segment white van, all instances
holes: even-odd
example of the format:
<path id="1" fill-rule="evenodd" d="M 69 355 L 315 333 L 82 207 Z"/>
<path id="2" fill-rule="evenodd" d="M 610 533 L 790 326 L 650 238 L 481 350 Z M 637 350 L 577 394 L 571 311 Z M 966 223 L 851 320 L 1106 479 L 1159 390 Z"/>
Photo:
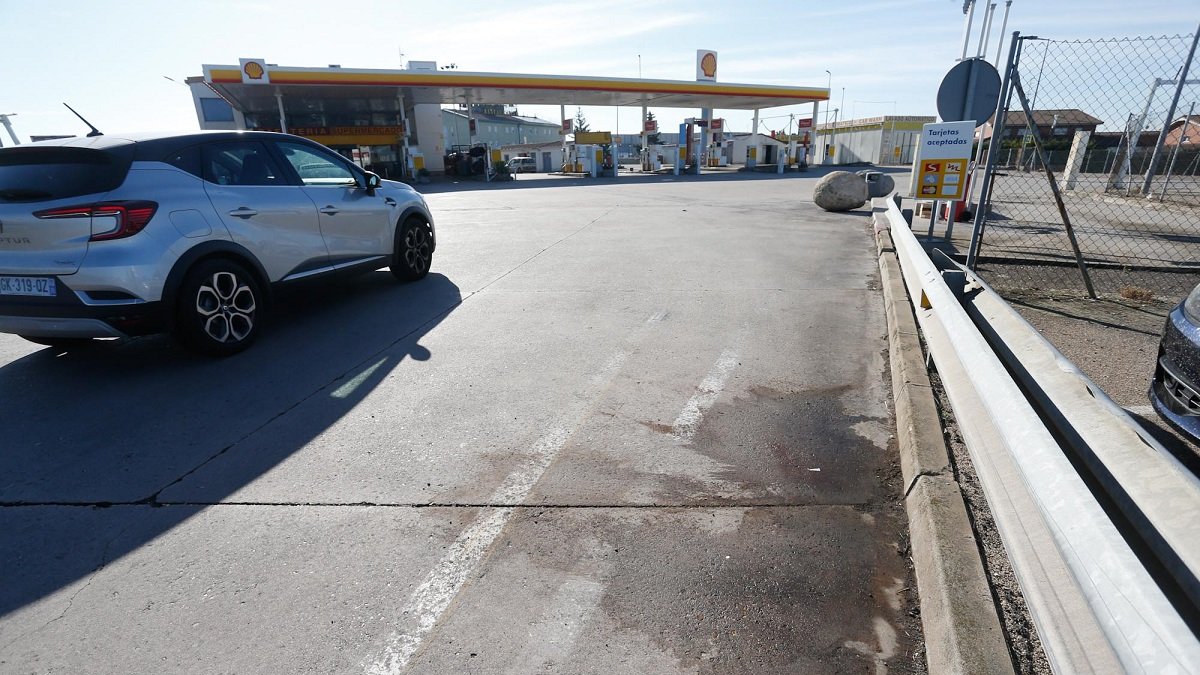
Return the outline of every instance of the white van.
<path id="1" fill-rule="evenodd" d="M 511 173 L 525 173 L 537 171 L 535 158 L 530 156 L 518 156 L 510 159 L 507 164 Z"/>

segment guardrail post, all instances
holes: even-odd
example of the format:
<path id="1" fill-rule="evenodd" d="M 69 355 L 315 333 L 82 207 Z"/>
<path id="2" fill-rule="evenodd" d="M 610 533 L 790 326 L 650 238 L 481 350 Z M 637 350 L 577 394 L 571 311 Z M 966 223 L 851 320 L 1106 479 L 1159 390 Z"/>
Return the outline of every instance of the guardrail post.
<path id="1" fill-rule="evenodd" d="M 965 300 L 965 293 L 966 277 L 964 272 L 960 270 L 944 270 L 940 273 L 943 279 L 961 306 Z"/>

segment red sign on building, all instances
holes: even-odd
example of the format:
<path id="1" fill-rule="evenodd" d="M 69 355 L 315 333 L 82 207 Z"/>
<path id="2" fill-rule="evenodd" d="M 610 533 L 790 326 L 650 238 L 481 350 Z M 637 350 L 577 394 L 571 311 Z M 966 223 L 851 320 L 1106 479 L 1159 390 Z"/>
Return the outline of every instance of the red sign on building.
<path id="1" fill-rule="evenodd" d="M 644 120 L 644 133 L 654 133 L 658 131 L 658 125 L 657 120 Z"/>
<path id="2" fill-rule="evenodd" d="M 561 134 L 567 134 L 571 133 L 573 126 L 573 121 L 570 119 L 563 119 L 561 125 Z"/>
<path id="3" fill-rule="evenodd" d="M 807 128 L 811 128 L 813 124 L 812 118 L 803 118 L 798 120 L 798 128 L 803 129 Z"/>
<path id="4" fill-rule="evenodd" d="M 723 131 L 723 119 L 711 119 L 710 130 L 716 132 Z"/>

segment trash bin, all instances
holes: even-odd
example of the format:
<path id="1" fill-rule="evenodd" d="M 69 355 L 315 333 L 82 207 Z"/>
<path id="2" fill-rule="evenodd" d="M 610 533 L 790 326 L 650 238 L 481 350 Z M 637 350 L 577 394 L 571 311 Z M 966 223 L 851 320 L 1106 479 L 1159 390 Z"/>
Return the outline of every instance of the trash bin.
<path id="1" fill-rule="evenodd" d="M 869 198 L 886 197 L 894 188 L 894 181 L 881 172 L 875 171 L 861 171 L 857 174 L 862 176 L 867 184 Z"/>

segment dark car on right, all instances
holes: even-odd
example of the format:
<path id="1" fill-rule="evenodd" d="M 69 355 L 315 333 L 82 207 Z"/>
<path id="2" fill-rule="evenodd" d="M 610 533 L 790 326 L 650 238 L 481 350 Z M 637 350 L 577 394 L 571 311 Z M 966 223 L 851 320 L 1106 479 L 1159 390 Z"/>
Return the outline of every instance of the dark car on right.
<path id="1" fill-rule="evenodd" d="M 1200 443 L 1200 284 L 1184 300 L 1170 312 L 1160 343 L 1156 370 L 1150 388 L 1149 397 L 1156 412 L 1176 429 L 1185 434 L 1194 442 Z"/>

